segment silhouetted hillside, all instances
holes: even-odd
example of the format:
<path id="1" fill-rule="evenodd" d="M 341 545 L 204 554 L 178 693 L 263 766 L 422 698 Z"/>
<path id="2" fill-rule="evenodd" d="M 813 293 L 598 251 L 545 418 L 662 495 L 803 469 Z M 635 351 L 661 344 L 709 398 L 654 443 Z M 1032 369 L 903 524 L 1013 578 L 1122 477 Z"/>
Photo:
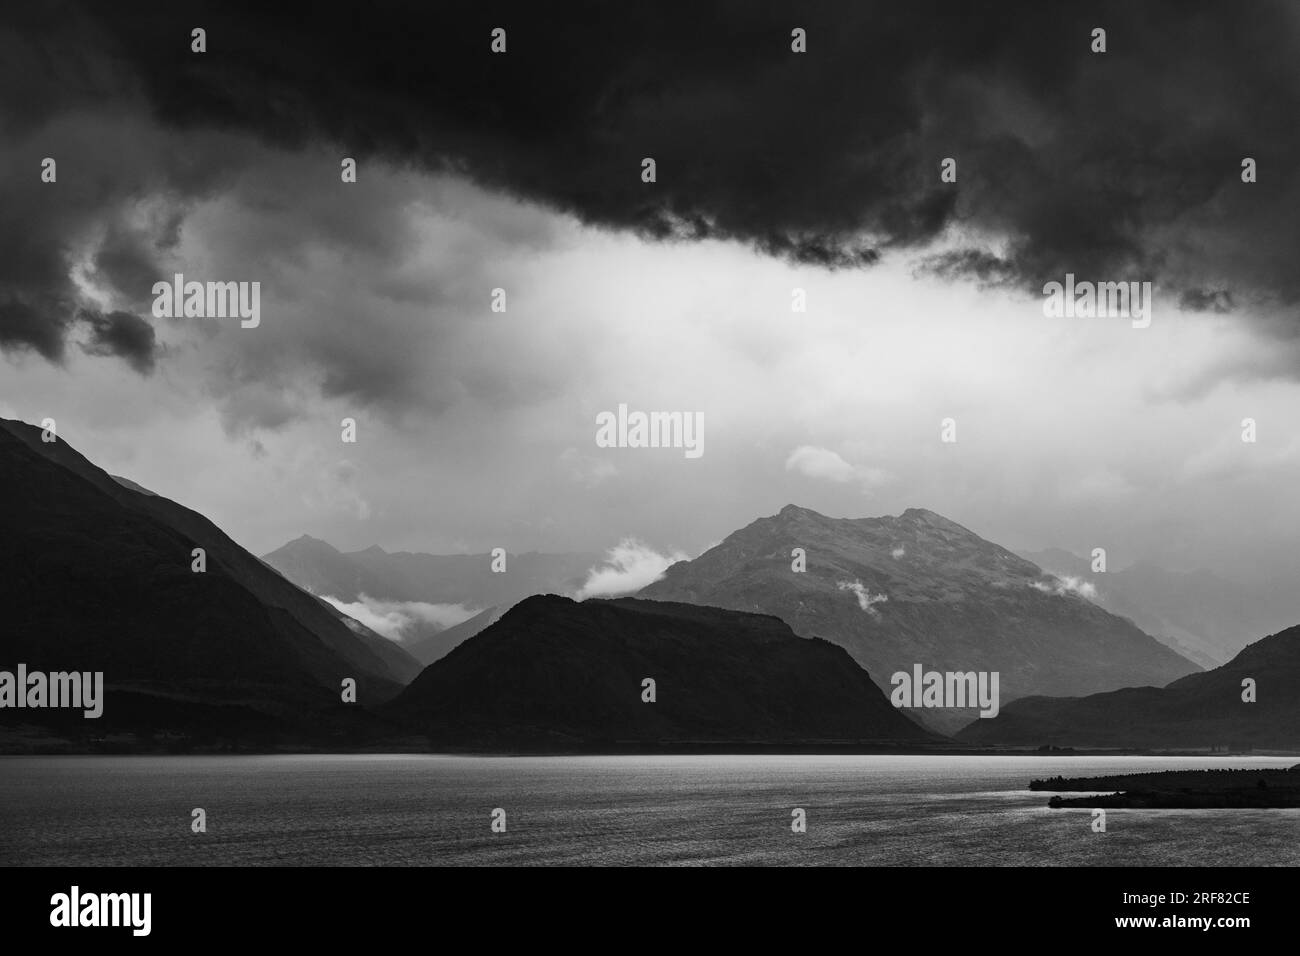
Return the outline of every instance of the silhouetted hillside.
<path id="1" fill-rule="evenodd" d="M 1030 697 L 1007 705 L 996 718 L 973 722 L 958 735 L 960 740 L 974 744 L 1008 746 L 1069 745 L 1079 747 L 1175 748 L 1244 747 L 1285 749 L 1300 748 L 1300 629 L 1299 625 L 1253 643 L 1224 666 L 1176 681 L 1163 688 L 1133 688 L 1079 698 Z M 1257 699 L 1253 704 L 1242 701 L 1244 679 L 1255 680 Z"/>
<path id="2" fill-rule="evenodd" d="M 196 714 L 217 706 L 245 710 L 248 726 L 319 726 L 312 713 L 333 713 L 340 705 L 341 680 L 355 678 L 361 702 L 375 703 L 393 695 L 419 668 L 404 651 L 297 588 L 235 544 L 206 518 L 165 498 L 126 485 L 91 464 L 63 441 L 42 443 L 39 430 L 19 422 L 0 421 L 0 538 L 0 592 L 6 600 L 6 626 L 0 634 L 0 666 L 10 669 L 22 662 L 31 670 L 103 671 L 108 691 L 103 718 L 76 725 L 87 733 L 104 734 L 121 725 L 130 710 L 130 726 L 164 732 L 169 724 L 202 725 Z M 36 710 L 5 710 L 0 715 L 4 723 L 62 721 L 66 714 Z M 191 570 L 193 548 L 207 549 L 207 572 Z M 114 705 L 122 691 L 132 692 L 130 707 Z M 220 735 L 225 728 L 209 725 L 208 733 Z M 150 701 L 156 707 L 157 721 L 149 716 Z"/>
<path id="3" fill-rule="evenodd" d="M 923 744 L 933 739 L 896 709 L 843 650 L 825 641 L 800 639 L 778 618 L 696 606 L 631 599 L 575 601 L 553 595 L 528 598 L 424 671 L 399 697 L 384 708 L 386 714 L 416 725 L 436 743 L 491 749 L 563 749 L 586 750 L 752 745 L 798 748 L 831 745 L 874 747 Z M 656 702 L 642 701 L 644 678 L 656 681 Z"/>

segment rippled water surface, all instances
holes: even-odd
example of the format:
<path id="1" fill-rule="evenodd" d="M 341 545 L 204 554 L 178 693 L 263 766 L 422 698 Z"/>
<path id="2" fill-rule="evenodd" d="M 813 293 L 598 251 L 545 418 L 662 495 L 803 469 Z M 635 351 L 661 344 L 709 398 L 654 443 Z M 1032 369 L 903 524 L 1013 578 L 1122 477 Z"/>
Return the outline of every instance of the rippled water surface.
<path id="1" fill-rule="evenodd" d="M 879 756 L 488 757 L 375 755 L 244 757 L 0 757 L 0 864 L 317 865 L 561 864 L 1080 865 L 1300 865 L 1300 811 L 1108 810 L 1106 834 L 1092 833 L 1090 810 L 1047 810 L 1047 795 L 1026 790 L 1031 778 L 1213 767 L 1286 767 L 1296 758 Z M 189 823 L 195 806 L 207 810 L 207 833 L 192 834 Z M 506 833 L 492 834 L 489 820 L 494 807 L 506 810 Z M 808 833 L 791 833 L 791 809 L 807 811 Z"/>

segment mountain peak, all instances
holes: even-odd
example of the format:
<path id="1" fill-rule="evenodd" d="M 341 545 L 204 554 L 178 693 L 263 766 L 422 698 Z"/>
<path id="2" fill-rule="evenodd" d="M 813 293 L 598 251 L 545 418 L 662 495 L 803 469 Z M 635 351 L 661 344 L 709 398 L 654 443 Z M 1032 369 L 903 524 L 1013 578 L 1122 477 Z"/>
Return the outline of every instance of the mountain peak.
<path id="1" fill-rule="evenodd" d="M 303 533 L 298 537 L 288 542 L 275 551 L 266 556 L 296 552 L 300 553 L 305 552 L 332 554 L 340 553 L 328 542 Z"/>
<path id="2" fill-rule="evenodd" d="M 837 521 L 853 520 L 882 522 L 907 520 L 912 522 L 940 526 L 961 528 L 957 523 L 933 510 L 917 507 L 908 508 L 896 517 L 891 515 L 854 519 L 832 519 L 812 509 L 790 503 L 780 509 L 778 517 L 789 518 L 804 517 L 822 520 Z"/>
<path id="3" fill-rule="evenodd" d="M 672 565 L 662 578 L 639 591 L 639 598 L 691 603 L 776 615 L 804 637 L 818 636 L 841 645 L 878 681 L 919 661 L 938 669 L 999 671 L 1005 698 L 1051 693 L 1076 695 L 1123 686 L 1123 682 L 1165 684 L 1197 668 L 1125 620 L 1069 592 L 1041 582 L 1041 568 L 934 511 L 914 506 L 897 515 L 832 519 L 790 504 L 779 515 L 752 521 L 697 558 Z"/>
<path id="4" fill-rule="evenodd" d="M 929 509 L 916 507 L 905 509 L 899 516 L 900 519 L 910 519 L 914 521 L 920 521 L 931 524 L 955 525 L 956 523 L 941 514 Z"/>
<path id="5" fill-rule="evenodd" d="M 810 509 L 790 503 L 781 508 L 778 514 L 783 517 L 809 516 L 819 518 L 825 517 L 824 516 Z"/>

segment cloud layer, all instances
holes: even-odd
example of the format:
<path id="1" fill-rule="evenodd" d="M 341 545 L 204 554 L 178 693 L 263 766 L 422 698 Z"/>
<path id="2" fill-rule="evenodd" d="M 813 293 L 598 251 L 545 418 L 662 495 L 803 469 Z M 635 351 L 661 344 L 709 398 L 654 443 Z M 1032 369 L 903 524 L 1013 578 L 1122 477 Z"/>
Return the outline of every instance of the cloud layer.
<path id="1" fill-rule="evenodd" d="M 1069 271 L 1092 278 L 1154 280 L 1184 309 L 1221 311 L 1252 303 L 1288 339 L 1297 327 L 1300 175 L 1300 88 L 1292 68 L 1300 48 L 1300 10 L 1281 1 L 1253 3 L 1249 17 L 1210 2 L 1114 2 L 1062 8 L 1024 1 L 977 7 L 923 1 L 914 3 L 745 4 L 718 2 L 673 7 L 584 3 L 542 8 L 534 4 L 370 4 L 363 33 L 346 17 L 323 17 L 307 4 L 203 3 L 66 4 L 6 14 L 0 87 L 8 141 L 29 139 L 33 148 L 6 158 L 4 207 L 14 227 L 0 252 L 0 345 L 58 358 L 79 314 L 70 275 L 77 239 L 95 231 L 83 253 L 105 280 L 131 299 L 159 250 L 174 242 L 186 204 L 238 182 L 247 151 L 193 148 L 199 136 L 238 136 L 289 152 L 320 145 L 361 160 L 361 183 L 377 162 L 466 176 L 495 191 L 536 201 L 588 223 L 661 239 L 736 239 L 772 255 L 833 268 L 869 266 L 892 248 L 928 249 L 927 271 L 1031 290 Z M 74 129 L 59 132 L 59 119 L 133 110 L 179 138 L 164 148 L 125 149 L 107 176 L 79 176 Z M 98 335 L 100 348 L 118 349 L 142 371 L 141 337 Z M 160 220 L 147 225 L 129 215 L 136 200 L 170 195 Z M 39 183 L 34 160 L 57 153 L 64 161 L 58 187 Z M 208 32 L 208 53 L 190 52 L 189 31 L 200 22 Z M 507 54 L 489 52 L 489 33 L 497 25 L 508 30 Z M 1247 155 L 1259 163 L 1258 183 L 1242 184 L 1239 164 Z M 657 161 L 658 182 L 642 183 L 639 163 L 648 155 Z M 957 159 L 957 184 L 940 182 L 939 163 Z M 790 52 L 794 26 L 807 30 L 807 53 Z M 1091 31 L 1107 29 L 1107 52 L 1091 53 Z M 353 368 L 326 387 L 351 389 Z M 340 211 L 338 227 L 364 230 Z M 113 152 L 125 144 L 101 130 Z"/>
<path id="2" fill-rule="evenodd" d="M 624 5 L 370 4 L 359 23 L 303 4 L 171 3 L 8 5 L 0 14 L 0 409 L 29 421 L 57 417 L 61 434 L 96 461 L 206 513 L 259 554 L 307 532 L 342 546 L 436 551 L 595 551 L 625 536 L 698 548 L 791 501 L 847 517 L 931 507 L 1010 547 L 1067 546 L 1251 576 L 1294 577 L 1300 453 L 1293 427 L 1300 337 L 1295 336 L 1296 7 L 1261 1 L 1245 16 L 1211 3 L 941 5 L 892 3 Z M 702 460 L 594 446 L 593 416 L 624 401 L 634 408 L 701 410 L 712 438 Z M 1088 279 L 1153 279 L 1158 301 L 1152 327 L 1044 318 L 1037 293 L 1066 270 Z M 248 332 L 218 321 L 153 319 L 150 286 L 178 271 L 196 279 L 261 280 L 263 324 Z M 340 183 L 341 157 L 359 159 L 358 182 Z M 510 52 L 491 55 L 488 36 L 506 26 Z M 952 416 L 961 440 L 940 445 L 939 420 Z M 208 53 L 190 53 L 190 29 L 208 29 Z M 1242 444 L 1239 422 L 1258 419 L 1260 443 Z M 791 27 L 808 30 L 808 53 L 790 52 Z M 1245 155 L 1259 160 L 1259 182 L 1239 181 Z M 357 444 L 340 444 L 342 418 L 358 420 Z M 1088 51 L 1096 25 L 1108 30 L 1108 53 Z M 939 160 L 957 159 L 958 182 L 940 182 Z M 42 158 L 58 159 L 57 183 L 41 182 Z M 658 182 L 640 181 L 643 157 L 658 160 Z M 508 290 L 508 313 L 488 308 L 495 287 Z M 793 287 L 807 290 L 807 313 L 790 312 Z"/>

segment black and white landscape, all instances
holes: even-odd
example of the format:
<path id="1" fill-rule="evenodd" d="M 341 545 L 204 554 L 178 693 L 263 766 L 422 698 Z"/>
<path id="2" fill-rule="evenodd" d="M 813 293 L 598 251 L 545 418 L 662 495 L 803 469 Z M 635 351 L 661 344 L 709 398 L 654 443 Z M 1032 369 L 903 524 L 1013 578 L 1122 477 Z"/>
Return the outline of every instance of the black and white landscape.
<path id="1" fill-rule="evenodd" d="M 1300 6 L 1226 3 L 376 4 L 337 13 L 301 4 L 72 2 L 0 12 L 0 864 L 822 864 L 1072 866 L 1296 864 L 1300 796 L 1300 204 Z"/>

